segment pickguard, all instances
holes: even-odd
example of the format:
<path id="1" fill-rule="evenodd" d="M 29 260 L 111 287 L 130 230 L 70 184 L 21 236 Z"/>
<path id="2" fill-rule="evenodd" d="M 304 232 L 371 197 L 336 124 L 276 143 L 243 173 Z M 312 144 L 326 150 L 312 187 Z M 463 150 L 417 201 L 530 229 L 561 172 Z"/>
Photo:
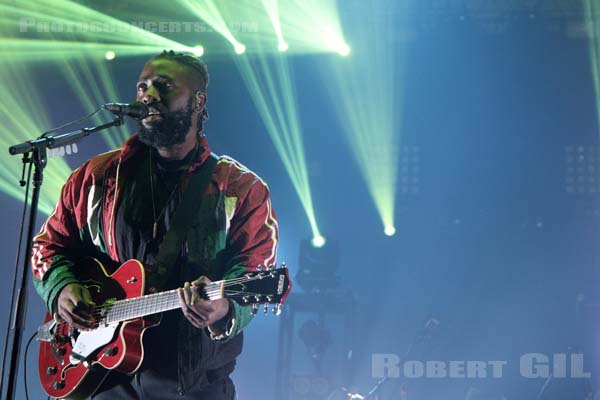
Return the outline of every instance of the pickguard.
<path id="1" fill-rule="evenodd" d="M 80 331 L 79 335 L 72 349 L 69 360 L 74 366 L 85 360 L 97 350 L 103 346 L 111 342 L 120 323 L 115 323 L 109 325 L 101 326 L 91 331 Z"/>

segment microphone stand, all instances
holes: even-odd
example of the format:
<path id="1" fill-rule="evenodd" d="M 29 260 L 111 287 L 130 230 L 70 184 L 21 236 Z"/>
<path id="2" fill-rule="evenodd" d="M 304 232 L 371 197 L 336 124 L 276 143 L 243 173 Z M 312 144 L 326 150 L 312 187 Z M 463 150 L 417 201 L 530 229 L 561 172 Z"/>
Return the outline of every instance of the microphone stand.
<path id="1" fill-rule="evenodd" d="M 32 157 L 23 156 L 23 163 L 32 162 L 34 167 L 33 184 L 33 189 L 27 233 L 26 249 L 18 294 L 15 308 L 10 310 L 10 315 L 14 316 L 12 328 L 13 334 L 6 396 L 6 400 L 14 400 L 16 389 L 17 376 L 22 335 L 24 328 L 27 299 L 27 283 L 29 268 L 29 259 L 32 246 L 40 192 L 43 181 L 43 171 L 47 163 L 47 148 L 59 147 L 74 143 L 93 133 L 113 127 L 121 126 L 123 122 L 123 115 L 121 114 L 111 122 L 91 128 L 84 128 L 80 130 L 53 136 L 45 136 L 9 147 L 9 154 L 14 155 L 32 153 Z M 4 381 L 4 374 L 2 369 L 2 384 Z"/>

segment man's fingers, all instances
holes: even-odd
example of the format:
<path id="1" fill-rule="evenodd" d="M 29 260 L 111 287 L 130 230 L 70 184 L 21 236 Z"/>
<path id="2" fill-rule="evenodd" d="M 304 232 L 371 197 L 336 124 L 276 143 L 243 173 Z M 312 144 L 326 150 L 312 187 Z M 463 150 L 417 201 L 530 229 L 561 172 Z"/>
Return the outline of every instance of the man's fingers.
<path id="1" fill-rule="evenodd" d="M 82 286 L 81 289 L 81 296 L 85 304 L 91 307 L 95 306 L 95 304 L 88 289 Z"/>
<path id="2" fill-rule="evenodd" d="M 181 308 L 184 315 L 195 327 L 202 328 L 207 325 L 206 321 L 207 317 L 202 314 L 202 309 L 198 303 L 194 306 L 190 306 L 191 292 L 189 283 L 185 283 L 184 288 L 181 288 L 178 290 Z M 203 302 L 200 299 L 199 302 Z"/>
<path id="3" fill-rule="evenodd" d="M 212 282 L 208 277 L 204 276 L 200 276 L 200 277 L 193 281 L 191 285 L 201 287 Z"/>
<path id="4" fill-rule="evenodd" d="M 88 318 L 92 317 L 90 313 L 93 309 L 95 305 L 87 288 L 83 286 L 77 286 L 72 294 L 71 299 L 76 306 L 77 311 L 80 312 Z"/>
<path id="5" fill-rule="evenodd" d="M 192 306 L 199 302 L 200 298 L 200 290 L 201 290 L 198 286 L 194 285 L 193 285 L 191 289 L 192 292 L 191 303 L 190 303 Z"/>
<path id="6" fill-rule="evenodd" d="M 192 299 L 191 286 L 189 282 L 185 282 L 184 286 L 182 290 L 184 298 L 185 303 L 188 304 L 192 304 Z"/>
<path id="7" fill-rule="evenodd" d="M 86 309 L 87 307 L 81 305 L 80 306 L 81 302 L 77 303 L 71 301 L 67 301 L 66 307 L 63 308 L 66 312 L 72 319 L 76 323 L 85 326 L 92 326 L 92 316 L 90 312 Z"/>
<path id="8" fill-rule="evenodd" d="M 196 327 L 201 328 L 206 326 L 206 322 L 203 320 L 201 316 L 193 312 L 193 310 L 186 308 L 187 309 L 182 309 L 184 314 L 189 321 Z"/>
<path id="9" fill-rule="evenodd" d="M 61 309 L 60 308 L 59 312 L 63 319 L 71 325 L 79 329 L 84 330 L 90 329 L 93 325 L 90 321 L 79 315 L 67 307 L 65 307 Z"/>

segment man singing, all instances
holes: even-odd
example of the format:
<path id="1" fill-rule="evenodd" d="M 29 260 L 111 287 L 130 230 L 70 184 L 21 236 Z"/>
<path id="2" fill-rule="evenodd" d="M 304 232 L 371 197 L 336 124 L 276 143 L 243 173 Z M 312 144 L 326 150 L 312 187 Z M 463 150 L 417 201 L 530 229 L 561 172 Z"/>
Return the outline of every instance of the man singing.
<path id="1" fill-rule="evenodd" d="M 242 350 L 242 330 L 251 321 L 251 310 L 227 299 L 209 301 L 199 295 L 200 288 L 211 281 L 236 277 L 261 265 L 275 264 L 278 228 L 267 185 L 259 177 L 232 158 L 212 156 L 204 131 L 206 112 L 208 76 L 206 65 L 195 57 L 169 51 L 154 57 L 144 66 L 137 83 L 137 100 L 146 104 L 151 113 L 140 121 L 138 133 L 124 143 L 122 148 L 94 157 L 75 170 L 64 186 L 57 206 L 34 241 L 32 263 L 34 285 L 54 317 L 84 331 L 94 326 L 92 297 L 77 277 L 85 257 L 92 257 L 118 265 L 132 258 L 143 262 L 146 275 L 146 294 L 179 288 L 181 309 L 163 313 L 159 326 L 148 329 L 144 335 L 144 361 L 134 376 L 111 372 L 94 394 L 91 399 L 173 399 L 216 400 L 235 399 L 235 389 L 229 376 L 234 369 L 236 357 Z M 181 242 L 164 240 L 171 230 L 179 230 L 174 215 L 184 212 L 189 225 Z M 206 174 L 206 185 L 186 210 L 183 204 L 190 204 L 185 197 L 198 183 L 200 174 Z M 176 262 L 165 265 L 163 254 L 171 252 Z"/>

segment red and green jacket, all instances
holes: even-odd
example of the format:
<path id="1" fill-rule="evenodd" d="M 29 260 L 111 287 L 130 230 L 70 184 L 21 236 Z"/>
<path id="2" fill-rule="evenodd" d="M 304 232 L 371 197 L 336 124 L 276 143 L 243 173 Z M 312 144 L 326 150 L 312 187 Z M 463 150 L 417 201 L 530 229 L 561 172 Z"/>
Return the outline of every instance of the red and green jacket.
<path id="1" fill-rule="evenodd" d="M 119 149 L 93 157 L 73 172 L 63 188 L 57 205 L 34 240 L 32 255 L 32 267 L 34 286 L 50 311 L 61 289 L 68 284 L 76 282 L 77 258 L 87 255 L 91 256 L 102 255 L 111 259 L 117 265 L 128 260 L 118 260 L 115 236 L 115 220 L 121 190 L 126 181 L 124 172 L 137 167 L 131 158 L 147 147 L 134 136 Z M 189 260 L 190 270 L 184 274 L 190 277 L 205 275 L 212 279 L 226 279 L 241 275 L 248 270 L 255 270 L 258 265 L 271 265 L 276 263 L 276 249 L 278 238 L 278 225 L 271 203 L 268 187 L 257 175 L 236 161 L 226 156 L 220 156 L 203 197 L 202 208 L 207 215 L 216 216 L 217 226 L 208 230 L 201 221 L 203 211 L 199 209 L 199 223 L 193 223 L 188 234 Z M 210 335 L 214 341 L 226 341 L 240 332 L 252 318 L 250 310 L 233 302 L 234 308 L 233 318 L 225 335 Z M 211 154 L 206 138 L 202 135 L 197 157 L 190 165 L 184 177 L 183 183 Z"/>

